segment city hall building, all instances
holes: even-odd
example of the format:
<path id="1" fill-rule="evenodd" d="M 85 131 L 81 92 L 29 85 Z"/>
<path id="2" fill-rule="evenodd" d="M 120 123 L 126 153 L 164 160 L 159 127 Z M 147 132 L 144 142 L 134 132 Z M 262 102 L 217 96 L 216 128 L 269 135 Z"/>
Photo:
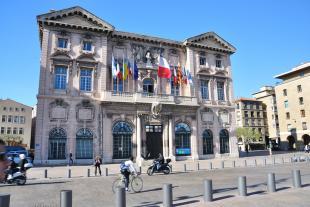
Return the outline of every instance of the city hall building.
<path id="1" fill-rule="evenodd" d="M 140 164 L 145 157 L 154 158 L 161 152 L 164 157 L 174 160 L 196 159 L 208 159 L 225 156 L 238 156 L 237 140 L 234 133 L 235 129 L 232 74 L 230 56 L 237 49 L 212 31 L 180 41 L 166 39 L 116 30 L 112 25 L 80 7 L 74 7 L 63 10 L 53 11 L 37 16 L 41 50 L 40 75 L 38 96 L 35 147 L 35 159 L 37 163 L 48 164 L 66 163 L 71 152 L 76 163 L 91 163 L 94 157 L 100 155 L 105 163 L 119 162 L 133 155 Z M 170 65 L 171 78 L 162 78 L 158 76 L 159 57 L 165 58 Z"/>

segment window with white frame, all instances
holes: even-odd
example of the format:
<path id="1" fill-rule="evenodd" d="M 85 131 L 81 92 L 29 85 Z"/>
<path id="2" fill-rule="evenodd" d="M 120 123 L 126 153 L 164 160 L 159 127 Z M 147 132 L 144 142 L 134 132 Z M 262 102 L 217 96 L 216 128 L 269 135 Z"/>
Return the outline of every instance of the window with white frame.
<path id="1" fill-rule="evenodd" d="M 207 80 L 200 80 L 200 84 L 201 96 L 203 100 L 209 100 L 209 91 L 208 87 L 209 81 Z"/>
<path id="2" fill-rule="evenodd" d="M 66 38 L 58 38 L 58 46 L 57 44 L 58 48 L 67 48 L 68 46 L 68 39 Z"/>
<path id="3" fill-rule="evenodd" d="M 16 135 L 17 133 L 17 128 L 15 126 L 13 129 L 13 134 Z"/>
<path id="4" fill-rule="evenodd" d="M 23 128 L 19 128 L 19 133 L 20 135 L 24 134 L 24 129 Z"/>
<path id="5" fill-rule="evenodd" d="M 1 127 L 1 134 L 5 134 L 5 127 Z"/>
<path id="6" fill-rule="evenodd" d="M 12 115 L 8 115 L 8 122 L 11 123 L 12 123 Z"/>
<path id="7" fill-rule="evenodd" d="M 224 91 L 224 82 L 217 82 L 217 90 L 218 100 L 223 101 L 225 100 Z"/>
<path id="8" fill-rule="evenodd" d="M 83 91 L 92 91 L 92 69 L 84 68 L 83 67 L 80 71 L 80 90 Z"/>
<path id="9" fill-rule="evenodd" d="M 11 134 L 11 127 L 7 127 L 7 134 Z"/>
<path id="10" fill-rule="evenodd" d="M 218 68 L 222 68 L 222 61 L 220 59 L 216 59 L 216 67 Z"/>
<path id="11" fill-rule="evenodd" d="M 6 115 L 2 115 L 2 122 L 6 122 Z"/>
<path id="12" fill-rule="evenodd" d="M 14 116 L 14 123 L 19 123 L 19 116 Z"/>
<path id="13" fill-rule="evenodd" d="M 3 107 L 3 111 L 6 111 L 8 109 L 5 107 Z"/>
<path id="14" fill-rule="evenodd" d="M 83 50 L 86 51 L 92 51 L 92 42 L 90 41 L 83 41 Z"/>
<path id="15" fill-rule="evenodd" d="M 206 64 L 206 57 L 202 56 L 199 57 L 199 62 L 200 66 L 205 66 Z"/>
<path id="16" fill-rule="evenodd" d="M 303 130 L 307 130 L 307 122 L 302 122 L 302 128 Z"/>
<path id="17" fill-rule="evenodd" d="M 66 89 L 67 81 L 67 68 L 64 66 L 56 66 L 55 69 L 54 87 L 55 89 L 59 89 L 62 90 Z"/>
<path id="18" fill-rule="evenodd" d="M 20 122 L 20 124 L 24 124 L 25 122 L 25 117 L 24 116 L 20 116 L 19 120 Z"/>

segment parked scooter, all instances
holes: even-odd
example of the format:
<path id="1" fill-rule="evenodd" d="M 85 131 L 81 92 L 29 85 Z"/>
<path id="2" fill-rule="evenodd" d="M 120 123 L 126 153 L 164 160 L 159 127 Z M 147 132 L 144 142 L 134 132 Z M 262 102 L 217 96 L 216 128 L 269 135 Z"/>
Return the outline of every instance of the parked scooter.
<path id="1" fill-rule="evenodd" d="M 166 159 L 166 161 L 162 164 L 160 166 L 158 170 L 158 168 L 159 162 L 156 160 L 153 161 L 152 165 L 148 168 L 147 173 L 150 176 L 154 174 L 152 173 L 159 173 L 170 174 L 172 170 L 172 166 L 169 164 L 171 161 L 171 159 Z"/>
<path id="2" fill-rule="evenodd" d="M 26 172 L 28 170 L 33 167 L 33 164 L 31 163 L 26 163 L 25 165 L 24 163 L 25 171 L 23 172 L 21 172 L 19 168 L 20 167 L 15 168 L 11 170 L 12 174 L 10 174 L 10 170 L 6 170 L 6 175 L 7 173 L 5 180 L 2 182 L 4 183 L 20 185 L 25 185 L 26 181 L 27 181 Z"/>

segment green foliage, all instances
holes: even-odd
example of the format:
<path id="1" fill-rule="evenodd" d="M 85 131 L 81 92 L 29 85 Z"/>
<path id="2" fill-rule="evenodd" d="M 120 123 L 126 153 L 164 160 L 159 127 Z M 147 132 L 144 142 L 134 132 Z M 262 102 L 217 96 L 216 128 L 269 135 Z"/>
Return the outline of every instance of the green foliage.
<path id="1" fill-rule="evenodd" d="M 242 137 L 245 144 L 248 144 L 253 142 L 257 140 L 261 137 L 261 135 L 258 131 L 254 130 L 254 131 L 250 128 L 245 127 L 241 127 L 236 129 L 236 133 L 237 137 Z"/>

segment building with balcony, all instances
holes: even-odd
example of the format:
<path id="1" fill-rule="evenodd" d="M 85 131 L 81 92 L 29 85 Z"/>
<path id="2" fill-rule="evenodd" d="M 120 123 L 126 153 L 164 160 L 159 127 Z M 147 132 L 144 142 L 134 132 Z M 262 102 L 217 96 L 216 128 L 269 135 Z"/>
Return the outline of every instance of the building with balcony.
<path id="1" fill-rule="evenodd" d="M 23 146 L 30 150 L 31 138 L 31 121 L 32 107 L 27 106 L 23 104 L 10 99 L 0 99 L 0 115 L 1 119 L 0 124 L 0 138 L 6 141 L 7 145 L 12 146 Z"/>
<path id="2" fill-rule="evenodd" d="M 207 159 L 224 156 L 238 156 L 237 140 L 234 134 L 235 127 L 233 99 L 233 90 L 230 57 L 235 51 L 234 47 L 215 33 L 209 32 L 182 41 L 178 41 L 119 31 L 115 27 L 80 7 L 74 7 L 53 12 L 37 16 L 41 48 L 40 79 L 38 95 L 35 141 L 35 160 L 40 163 L 65 163 L 71 152 L 76 163 L 90 163 L 95 155 L 100 155 L 105 163 L 118 162 L 132 155 L 140 162 L 146 157 L 155 158 L 160 153 L 173 160 L 196 159 Z M 167 58 L 172 75 L 171 79 L 159 78 L 157 74 L 159 56 Z"/>
<path id="3" fill-rule="evenodd" d="M 271 140 L 273 145 L 279 146 L 280 144 L 280 133 L 278 115 L 275 91 L 273 86 L 264 86 L 262 87 L 261 87 L 259 92 L 254 93 L 253 96 L 256 100 L 260 101 L 265 105 L 266 109 L 266 125 L 265 129 L 269 136 L 270 142 Z M 268 144 L 270 143 L 265 143 Z"/>
<path id="4" fill-rule="evenodd" d="M 310 114 L 310 63 L 305 63 L 296 67 L 289 71 L 274 77 L 282 80 L 282 82 L 277 84 L 275 88 L 280 130 L 281 148 L 285 150 L 294 150 L 292 149 L 302 150 L 306 144 L 309 144 L 310 140 L 309 132 Z"/>
<path id="5" fill-rule="evenodd" d="M 246 145 L 249 145 L 250 150 L 265 149 L 266 145 L 266 139 L 268 142 L 268 131 L 266 128 L 266 110 L 265 106 L 262 101 L 259 101 L 255 99 L 247 98 L 241 98 L 235 101 L 236 105 L 236 128 L 248 128 L 259 133 L 261 135 L 258 139 L 251 137 L 238 137 L 238 145 L 241 150 L 245 150 Z"/>

